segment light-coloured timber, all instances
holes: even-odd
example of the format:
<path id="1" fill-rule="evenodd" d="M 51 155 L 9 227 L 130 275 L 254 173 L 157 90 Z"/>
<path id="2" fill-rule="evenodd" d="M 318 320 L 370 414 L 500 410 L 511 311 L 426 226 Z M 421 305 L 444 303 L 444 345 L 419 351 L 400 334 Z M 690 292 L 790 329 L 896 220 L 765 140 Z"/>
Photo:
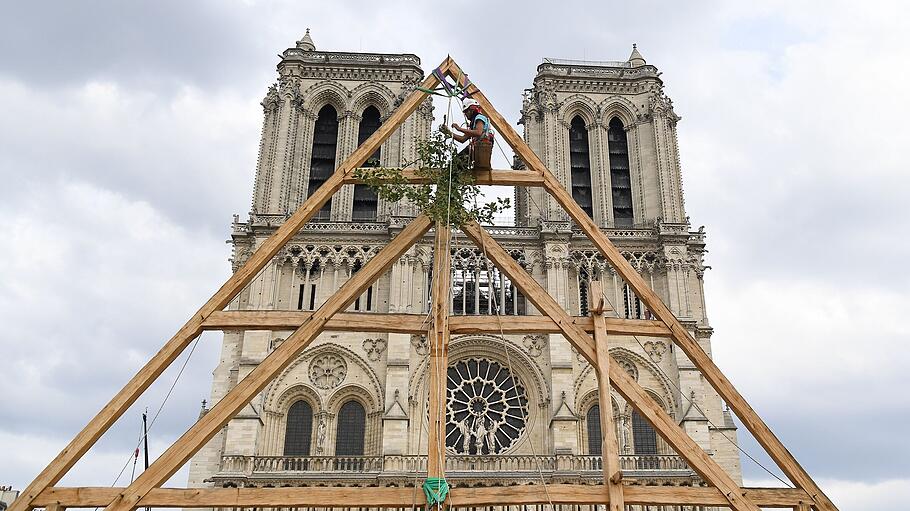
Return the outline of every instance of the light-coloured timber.
<path id="1" fill-rule="evenodd" d="M 430 229 L 432 222 L 423 214 L 415 219 L 347 281 L 302 325 L 261 362 L 173 444 L 120 495 L 106 507 L 106 511 L 129 511 L 137 506 L 142 497 L 150 490 L 163 484 L 185 463 L 282 370 L 287 367 L 304 348 L 321 333 L 326 322 L 335 314 L 348 306 Z"/>
<path id="2" fill-rule="evenodd" d="M 285 223 L 280 226 L 202 307 L 54 459 L 11 506 L 10 511 L 23 511 L 38 506 L 60 511 L 68 507 L 105 507 L 110 511 L 127 511 L 138 506 L 183 507 L 358 507 L 402 507 L 414 504 L 414 488 L 270 488 L 166 489 L 157 488 L 283 368 L 352 301 L 431 227 L 425 215 L 418 217 L 315 312 L 289 316 L 241 316 L 220 312 L 345 182 L 352 182 L 351 174 L 412 113 L 428 94 L 416 89 L 388 118 Z M 476 175 L 480 184 L 544 185 L 660 321 L 656 322 L 611 319 L 572 318 L 476 223 L 465 226 L 465 231 L 546 316 L 502 318 L 504 331 L 513 332 L 561 332 L 596 368 L 607 368 L 610 383 L 713 488 L 622 486 L 624 505 L 704 505 L 755 511 L 761 506 L 836 511 L 835 507 L 651 289 L 647 285 L 475 85 L 467 90 L 481 104 L 494 125 L 531 171 L 493 171 Z M 127 488 L 51 488 L 204 328 L 246 327 L 271 330 L 279 323 L 297 330 L 248 375 Z M 742 489 L 615 363 L 598 359 L 598 344 L 586 333 L 594 331 L 599 340 L 604 334 L 670 336 L 715 388 L 798 489 Z M 453 489 L 450 502 L 459 506 L 542 504 L 550 501 L 561 504 L 610 504 L 610 482 L 619 483 L 619 477 L 609 476 L 602 487 L 562 485 Z M 446 340 L 454 328 L 480 332 L 497 331 L 489 323 L 493 318 L 465 317 L 448 321 L 447 304 L 437 293 L 433 303 L 446 312 L 436 314 L 429 330 L 438 354 L 446 355 Z M 414 322 L 393 330 L 393 315 L 377 321 L 370 315 L 353 315 L 333 324 L 348 330 L 367 322 L 398 332 L 418 328 Z M 455 80 L 465 75 L 449 56 L 438 69 Z M 434 420 L 443 420 L 442 401 L 436 399 Z M 420 86 L 433 89 L 438 82 L 432 74 Z M 443 257 L 448 269 L 449 250 L 437 250 L 437 257 Z M 439 288 L 451 285 L 437 274 Z"/>
<path id="3" fill-rule="evenodd" d="M 215 311 L 202 324 L 203 330 L 268 330 L 295 329 L 305 322 L 314 313 L 307 311 L 278 311 L 272 310 L 246 311 Z M 336 314 L 326 325 L 326 331 L 379 332 L 418 334 L 425 334 L 429 325 L 426 314 L 385 313 L 359 313 L 348 312 Z M 494 316 L 457 315 L 449 317 L 449 327 L 452 334 L 500 333 L 500 322 L 504 334 L 561 333 L 558 325 L 548 316 L 500 316 L 500 321 Z M 611 335 L 633 335 L 645 337 L 670 337 L 670 331 L 661 321 L 612 318 L 604 318 L 606 331 Z M 591 316 L 574 316 L 571 321 L 590 334 L 594 330 Z"/>
<path id="4" fill-rule="evenodd" d="M 653 425 L 656 431 L 687 461 L 689 465 L 710 484 L 720 489 L 727 498 L 730 506 L 738 511 L 759 511 L 758 507 L 746 497 L 738 497 L 739 487 L 726 472 L 689 437 L 664 410 L 653 401 L 643 388 L 616 364 L 609 364 L 609 379 L 620 394 Z M 500 268 L 523 293 L 541 312 L 551 317 L 562 329 L 563 334 L 594 367 L 598 366 L 597 354 L 590 336 L 571 322 L 571 318 L 553 298 L 477 223 L 473 222 L 462 226 L 463 232 L 484 252 L 487 258 Z"/>
<path id="5" fill-rule="evenodd" d="M 468 89 L 468 93 L 479 102 L 493 125 L 524 162 L 529 169 L 543 176 L 545 189 L 557 201 L 616 270 L 657 318 L 669 327 L 672 333 L 672 338 L 741 420 L 756 439 L 795 485 L 806 490 L 813 498 L 813 502 L 820 511 L 836 511 L 837 509 L 831 501 L 764 422 L 662 301 L 581 208 L 557 179 L 504 118 L 499 114 L 477 86 L 472 84 Z M 449 76 L 457 80 L 465 74 L 453 60 L 449 68 Z"/>
<path id="6" fill-rule="evenodd" d="M 475 179 L 475 184 L 482 185 L 513 186 L 543 186 L 544 180 L 539 174 L 528 171 L 505 169 L 496 169 L 483 171 L 476 170 L 472 171 Z M 410 184 L 428 184 L 430 181 L 428 179 L 418 176 L 415 169 L 402 168 L 402 175 Z M 345 177 L 345 184 L 355 184 L 364 183 L 364 181 L 355 177 L 352 172 Z"/>
<path id="7" fill-rule="evenodd" d="M 291 507 L 350 508 L 369 507 L 388 508 L 412 506 L 414 487 L 288 487 L 284 488 L 216 488 L 194 489 L 158 488 L 151 490 L 140 502 L 141 506 L 180 508 L 226 507 L 233 508 Z M 545 493 L 543 485 L 504 486 L 502 487 L 452 488 L 450 502 L 456 502 L 458 507 L 501 505 L 506 502 L 515 505 L 548 504 L 548 496 L 555 504 L 578 505 L 607 503 L 608 495 L 603 486 L 563 484 L 549 484 Z M 727 501 L 718 489 L 710 487 L 640 486 L 624 486 L 625 505 L 659 505 L 726 506 Z M 90 508 L 103 506 L 126 488 L 93 487 L 79 488 L 54 487 L 45 490 L 32 502 L 37 508 L 59 502 L 62 506 L 74 508 Z M 742 488 L 741 492 L 763 507 L 796 509 L 800 502 L 808 499 L 808 494 L 798 489 L 766 488 Z"/>
<path id="8" fill-rule="evenodd" d="M 433 279 L 431 302 L 433 322 L 429 332 L 429 361 L 428 404 L 429 412 L 427 476 L 440 478 L 445 476 L 445 437 L 447 372 L 448 368 L 449 318 L 450 288 L 451 283 L 450 260 L 451 230 L 447 224 L 437 222 L 434 246 Z"/>
<path id="9" fill-rule="evenodd" d="M 602 283 L 598 280 L 591 283 L 591 308 L 594 327 L 594 339 L 597 362 L 596 368 L 597 372 L 599 407 L 602 441 L 604 483 L 608 491 L 609 511 L 625 511 L 622 481 L 622 474 L 619 463 L 619 449 L 615 431 L 612 408 L 609 370 L 611 365 L 610 359 L 605 317 L 607 306 L 605 302 Z"/>
<path id="10" fill-rule="evenodd" d="M 326 202 L 343 184 L 344 176 L 353 169 L 362 166 L 367 159 L 413 112 L 428 95 L 416 88 L 377 130 L 341 164 L 334 174 L 283 223 L 187 322 L 73 439 L 29 485 L 11 505 L 7 511 L 26 511 L 32 507 L 30 503 L 41 490 L 57 483 L 85 453 L 186 348 L 201 332 L 201 324 L 212 312 L 223 309 L 262 269 L 272 258 Z M 440 81 L 431 73 L 419 86 L 425 89 L 435 88 Z M 439 67 L 445 73 L 454 62 L 448 56 Z"/>
<path id="11" fill-rule="evenodd" d="M 428 330 L 429 322 L 426 314 L 344 312 L 337 314 L 325 324 L 325 331 L 349 331 L 353 332 L 423 334 Z M 216 311 L 203 324 L 203 330 L 273 330 L 296 329 L 310 318 L 314 312 L 304 311 L 290 311 L 268 310 L 255 311 L 246 310 L 242 311 Z"/>

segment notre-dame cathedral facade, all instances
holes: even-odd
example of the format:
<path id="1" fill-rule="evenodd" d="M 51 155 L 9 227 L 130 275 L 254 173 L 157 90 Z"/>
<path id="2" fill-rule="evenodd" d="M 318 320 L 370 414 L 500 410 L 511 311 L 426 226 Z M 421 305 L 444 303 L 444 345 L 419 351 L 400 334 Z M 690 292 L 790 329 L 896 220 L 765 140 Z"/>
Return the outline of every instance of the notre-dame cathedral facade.
<path id="1" fill-rule="evenodd" d="M 711 336 L 703 294 L 705 231 L 691 231 L 684 205 L 676 130 L 678 119 L 657 71 L 635 48 L 627 61 L 585 62 L 544 59 L 524 99 L 520 119 L 527 142 L 710 354 Z M 189 486 L 408 485 L 426 469 L 428 348 L 425 336 L 326 331 L 192 459 Z M 618 394 L 608 403 L 598 403 L 595 372 L 561 335 L 463 335 L 452 337 L 449 354 L 445 476 L 456 485 L 602 481 L 600 406 L 612 407 L 626 484 L 699 485 L 702 480 Z M 374 131 L 426 74 L 417 55 L 318 51 L 308 33 L 278 63 L 278 82 L 269 87 L 262 104 L 264 118 L 249 219 L 233 221 L 233 267 L 237 267 Z M 406 203 L 384 203 L 365 185 L 346 185 L 229 306 L 234 310 L 315 310 L 417 213 Z M 515 189 L 515 223 L 489 230 L 571 315 L 586 315 L 590 280 L 603 280 L 612 307 L 621 318 L 648 318 L 651 314 L 542 189 Z M 680 350 L 662 338 L 614 337 L 609 352 L 693 438 L 737 480 L 742 480 L 735 427 L 721 400 Z M 508 279 L 486 263 L 482 253 L 458 232 L 454 233 L 452 314 L 538 314 Z M 350 311 L 427 314 L 433 241 L 428 234 L 350 306 Z M 210 402 L 217 402 L 292 332 L 288 331 L 225 331 L 219 365 L 215 368 Z M 416 141 L 430 133 L 434 117 L 429 98 L 374 154 L 382 166 L 397 167 L 416 158 Z"/>

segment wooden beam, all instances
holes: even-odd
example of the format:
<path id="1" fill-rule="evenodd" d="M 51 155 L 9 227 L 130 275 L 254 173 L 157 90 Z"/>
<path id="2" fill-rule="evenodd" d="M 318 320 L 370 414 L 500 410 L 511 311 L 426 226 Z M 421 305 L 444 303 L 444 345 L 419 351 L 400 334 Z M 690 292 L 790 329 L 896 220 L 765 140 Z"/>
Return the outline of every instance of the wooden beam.
<path id="1" fill-rule="evenodd" d="M 437 221 L 434 247 L 433 282 L 431 302 L 433 322 L 429 332 L 429 356 L 428 409 L 429 424 L 428 438 L 427 477 L 441 478 L 445 476 L 445 441 L 447 372 L 448 368 L 449 316 L 451 276 L 450 263 L 451 231 L 448 225 Z"/>
<path id="2" fill-rule="evenodd" d="M 258 310 L 254 311 L 214 311 L 202 324 L 203 330 L 269 330 L 296 329 L 314 314 L 308 311 L 289 311 Z M 380 313 L 338 313 L 326 324 L 325 331 L 379 332 L 425 334 L 429 325 L 426 314 Z M 612 318 L 604 318 L 606 330 L 609 335 L 632 335 L 648 337 L 670 337 L 670 331 L 661 321 Z M 559 326 L 548 316 L 500 316 L 504 334 L 561 333 Z M 495 316 L 456 315 L 449 318 L 449 326 L 451 334 L 500 333 L 500 324 Z M 571 321 L 587 332 L 594 332 L 593 321 L 590 316 L 574 316 Z"/>
<path id="3" fill-rule="evenodd" d="M 476 170 L 472 171 L 474 175 L 476 184 L 481 185 L 512 186 L 543 186 L 543 179 L 539 174 L 528 171 L 505 169 L 496 169 L 484 171 Z M 431 183 L 429 179 L 418 176 L 415 169 L 403 168 L 402 175 L 412 184 L 426 184 Z M 345 177 L 345 184 L 362 184 L 364 181 L 356 177 L 351 173 Z"/>
<path id="4" fill-rule="evenodd" d="M 746 497 L 738 497 L 739 487 L 725 471 L 699 446 L 676 423 L 663 409 L 659 407 L 641 387 L 616 364 L 609 364 L 609 378 L 619 393 L 654 426 L 655 430 L 687 461 L 689 465 L 710 484 L 720 489 L 727 498 L 729 505 L 738 511 L 759 511 L 758 507 Z M 596 349 L 592 348 L 593 341 L 585 332 L 572 323 L 571 319 L 558 303 L 477 223 L 473 222 L 462 227 L 462 231 L 483 251 L 487 258 L 497 265 L 539 310 L 553 319 L 562 329 L 562 333 L 593 366 L 598 367 Z"/>
<path id="5" fill-rule="evenodd" d="M 836 507 L 721 371 L 663 302 L 593 221 L 575 201 L 562 185 L 505 119 L 500 115 L 476 85 L 471 85 L 467 90 L 480 104 L 496 129 L 531 170 L 543 176 L 545 189 L 558 202 L 655 316 L 670 328 L 674 341 L 730 407 L 765 450 L 795 485 L 806 490 L 813 498 L 813 502 L 820 511 L 837 511 Z M 463 71 L 452 61 L 448 72 L 451 77 L 465 76 Z"/>
<path id="6" fill-rule="evenodd" d="M 185 463 L 281 371 L 289 365 L 296 357 L 322 330 L 328 320 L 335 314 L 347 307 L 429 230 L 433 223 L 424 215 L 420 215 L 347 281 L 302 325 L 261 362 L 172 445 L 121 494 L 106 507 L 106 511 L 129 511 L 137 506 L 142 497 L 150 490 L 161 485 L 175 473 Z"/>
<path id="7" fill-rule="evenodd" d="M 602 452 L 604 479 L 604 484 L 608 489 L 609 511 L 625 511 L 623 494 L 622 473 L 619 463 L 619 451 L 613 416 L 609 370 L 611 366 L 605 318 L 606 310 L 602 283 L 597 279 L 591 283 L 591 307 L 594 326 L 594 339 L 597 362 L 596 367 L 597 373 L 599 406 L 602 441 Z"/>
<path id="8" fill-rule="evenodd" d="M 26 511 L 32 507 L 30 503 L 44 488 L 56 484 L 85 453 L 186 348 L 202 332 L 201 323 L 214 311 L 223 309 L 259 272 L 272 258 L 331 197 L 343 184 L 344 176 L 354 168 L 360 167 L 367 159 L 413 112 L 428 95 L 419 88 L 413 91 L 383 124 L 340 165 L 334 174 L 301 205 L 251 256 L 149 361 L 73 439 L 29 485 L 11 505 L 7 511 Z M 432 90 L 439 82 L 431 73 L 419 87 Z M 445 72 L 454 61 L 447 57 L 439 68 Z"/>
<path id="9" fill-rule="evenodd" d="M 140 502 L 140 506 L 172 508 L 204 508 L 209 507 L 248 508 L 311 507 L 357 508 L 365 506 L 383 508 L 410 507 L 414 502 L 414 487 L 276 487 L 272 488 L 154 488 Z M 498 505 L 547 504 L 551 499 L 555 504 L 576 505 L 608 503 L 608 496 L 604 487 L 574 484 L 548 484 L 545 491 L 543 485 L 534 485 L 451 488 L 451 502 L 457 502 L 459 507 Z M 718 489 L 710 487 L 666 486 L 632 486 L 624 487 L 625 505 L 648 505 L 727 506 L 727 501 Z M 52 487 L 43 491 L 32 503 L 38 508 L 56 503 L 71 508 L 90 508 L 103 506 L 125 490 L 125 488 L 95 487 L 70 488 L 66 487 Z M 784 488 L 740 488 L 741 494 L 749 497 L 762 507 L 793 508 L 809 498 L 803 490 Z"/>
<path id="10" fill-rule="evenodd" d="M 383 333 L 425 334 L 429 326 L 428 317 L 424 314 L 384 313 L 366 313 L 346 312 L 336 314 L 325 326 L 325 331 L 339 331 Z M 255 311 L 219 311 L 212 313 L 203 324 L 203 330 L 280 330 L 295 329 L 310 319 L 314 312 L 306 311 L 283 311 L 257 310 Z"/>

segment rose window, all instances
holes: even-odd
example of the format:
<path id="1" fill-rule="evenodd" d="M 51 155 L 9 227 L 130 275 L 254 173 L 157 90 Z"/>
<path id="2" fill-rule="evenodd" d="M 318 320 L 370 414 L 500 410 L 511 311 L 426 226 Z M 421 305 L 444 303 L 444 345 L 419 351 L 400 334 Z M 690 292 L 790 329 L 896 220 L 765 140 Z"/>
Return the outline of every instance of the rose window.
<path id="1" fill-rule="evenodd" d="M 451 365 L 448 369 L 447 388 L 446 445 L 449 450 L 461 454 L 497 454 L 511 448 L 525 431 L 528 411 L 528 401 L 524 387 L 512 376 L 507 368 L 499 363 L 483 359 L 467 359 Z"/>
<path id="2" fill-rule="evenodd" d="M 344 360 L 339 356 L 332 354 L 326 354 L 313 360 L 310 365 L 309 372 L 310 379 L 317 388 L 324 389 L 330 389 L 338 386 L 344 381 L 347 371 L 347 366 Z"/>

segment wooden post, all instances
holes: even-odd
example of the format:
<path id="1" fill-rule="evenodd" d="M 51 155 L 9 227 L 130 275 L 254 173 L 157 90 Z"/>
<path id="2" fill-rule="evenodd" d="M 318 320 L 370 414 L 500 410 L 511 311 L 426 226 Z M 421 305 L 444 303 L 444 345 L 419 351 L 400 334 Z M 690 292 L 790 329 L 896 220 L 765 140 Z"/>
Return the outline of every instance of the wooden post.
<path id="1" fill-rule="evenodd" d="M 733 509 L 740 511 L 759 511 L 758 507 L 747 496 L 741 495 L 740 487 L 693 439 L 689 437 L 667 413 L 654 402 L 643 388 L 616 364 L 609 364 L 610 381 L 620 394 L 654 426 L 656 431 L 686 460 L 691 467 L 709 483 L 720 489 Z M 498 266 L 539 310 L 553 319 L 560 327 L 563 334 L 593 366 L 598 367 L 596 350 L 590 336 L 580 328 L 553 298 L 475 221 L 462 227 L 463 232 L 479 247 L 484 247 L 487 257 Z"/>
<path id="2" fill-rule="evenodd" d="M 428 391 L 429 399 L 429 419 L 427 477 L 445 477 L 445 454 L 446 390 L 448 362 L 449 319 L 450 279 L 450 240 L 451 232 L 449 226 L 442 222 L 437 222 L 434 249 L 432 304 L 433 321 L 429 333 L 429 346 L 430 350 Z"/>
<path id="3" fill-rule="evenodd" d="M 605 314 L 609 309 L 603 293 L 602 282 L 598 280 L 591 283 L 591 308 L 594 324 L 594 341 L 597 360 L 596 369 L 597 373 L 600 419 L 602 438 L 602 452 L 604 479 L 604 485 L 608 488 L 609 511 L 624 511 L 622 473 L 619 463 L 619 451 L 613 417 L 610 381 L 610 359 L 608 348 Z"/>
<path id="4" fill-rule="evenodd" d="M 505 119 L 496 110 L 476 85 L 472 84 L 466 90 L 480 105 L 502 137 L 526 164 L 530 170 L 543 176 L 545 189 L 564 209 L 613 267 L 629 285 L 652 313 L 670 328 L 674 342 L 679 346 L 707 380 L 742 421 L 755 438 L 795 485 L 805 490 L 809 494 L 820 511 L 837 511 L 836 507 L 732 384 L 663 302 L 587 214 L 581 208 L 558 180 Z M 458 65 L 452 61 L 447 75 L 457 80 L 465 75 Z"/>
<path id="5" fill-rule="evenodd" d="M 428 231 L 432 223 L 424 214 L 411 222 L 406 228 L 347 281 L 300 327 L 258 365 L 170 447 L 120 495 L 106 507 L 106 511 L 128 511 L 136 507 L 141 499 L 154 487 L 158 487 L 168 479 L 185 463 L 282 370 L 322 331 L 324 326 L 333 315 L 347 307 L 409 248 Z"/>

